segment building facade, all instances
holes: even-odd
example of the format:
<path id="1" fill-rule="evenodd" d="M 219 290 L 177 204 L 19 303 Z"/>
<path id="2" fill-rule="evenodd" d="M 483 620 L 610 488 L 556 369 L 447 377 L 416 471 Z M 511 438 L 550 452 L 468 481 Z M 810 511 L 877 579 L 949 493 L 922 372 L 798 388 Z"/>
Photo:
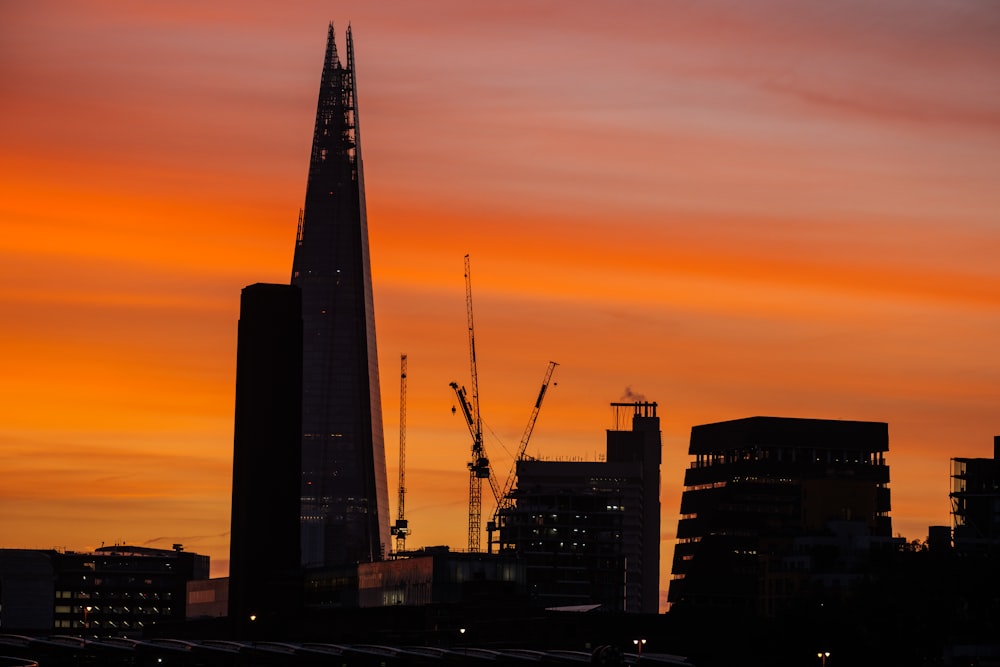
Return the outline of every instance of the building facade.
<path id="1" fill-rule="evenodd" d="M 533 601 L 547 607 L 599 605 L 605 610 L 656 614 L 659 604 L 659 500 L 661 439 L 655 403 L 612 404 L 617 428 L 607 431 L 606 461 L 551 461 L 523 460 L 517 462 L 517 486 L 513 493 L 514 504 L 499 515 L 500 554 L 515 554 L 525 562 L 527 590 Z"/>
<path id="2" fill-rule="evenodd" d="M 479 553 L 453 553 L 445 548 L 432 548 L 409 554 L 405 557 L 376 563 L 359 564 L 358 569 L 358 607 L 422 606 L 436 604 L 460 604 L 473 602 L 479 599 L 517 599 L 524 594 L 524 564 L 516 558 Z"/>
<path id="3" fill-rule="evenodd" d="M 716 609 L 754 615 L 770 615 L 824 581 L 838 586 L 859 575 L 868 553 L 891 541 L 889 468 L 883 456 L 888 449 L 888 428 L 886 423 L 765 417 L 756 417 L 693 427 L 689 452 L 695 459 L 686 471 L 668 599 L 672 608 Z"/>
<path id="4" fill-rule="evenodd" d="M 49 632 L 103 636 L 140 637 L 148 626 L 165 621 L 177 621 L 185 619 L 186 587 L 188 581 L 208 578 L 210 562 L 208 556 L 183 551 L 180 544 L 169 550 L 123 545 L 103 548 L 87 553 L 66 551 L 0 550 L 0 626 L 7 632 Z"/>
<path id="5" fill-rule="evenodd" d="M 301 561 L 308 569 L 379 560 L 389 547 L 389 515 L 378 367 L 352 33 L 349 27 L 346 36 L 346 63 L 340 60 L 331 23 L 321 81 L 305 199 L 296 238 L 291 283 L 301 288 L 303 312 L 303 412 L 301 448 Z"/>

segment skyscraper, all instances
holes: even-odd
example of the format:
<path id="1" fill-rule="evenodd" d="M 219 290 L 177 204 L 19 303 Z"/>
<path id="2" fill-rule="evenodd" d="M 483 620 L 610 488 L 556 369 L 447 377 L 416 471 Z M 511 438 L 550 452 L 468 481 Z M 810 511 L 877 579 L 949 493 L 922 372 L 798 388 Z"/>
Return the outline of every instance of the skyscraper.
<path id="1" fill-rule="evenodd" d="M 359 134 L 353 42 L 350 27 L 346 34 L 346 64 L 340 60 L 331 23 L 321 82 L 304 207 L 299 220 L 291 282 L 302 290 L 303 322 L 303 391 L 301 533 L 302 563 L 307 569 L 379 560 L 389 545 L 389 512 L 363 174 Z"/>

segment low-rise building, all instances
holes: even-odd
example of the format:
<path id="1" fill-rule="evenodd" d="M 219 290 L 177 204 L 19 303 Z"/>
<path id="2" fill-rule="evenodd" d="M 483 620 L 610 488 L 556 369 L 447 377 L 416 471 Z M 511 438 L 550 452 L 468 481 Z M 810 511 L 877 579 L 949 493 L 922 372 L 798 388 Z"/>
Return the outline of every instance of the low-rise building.
<path id="1" fill-rule="evenodd" d="M 96 549 L 92 552 L 44 550 L 0 550 L 0 625 L 5 631 L 52 632 L 106 636 L 139 636 L 148 625 L 168 620 L 175 621 L 185 619 L 186 587 L 188 581 L 209 578 L 209 556 L 183 551 L 180 544 L 169 550 L 122 545 Z"/>

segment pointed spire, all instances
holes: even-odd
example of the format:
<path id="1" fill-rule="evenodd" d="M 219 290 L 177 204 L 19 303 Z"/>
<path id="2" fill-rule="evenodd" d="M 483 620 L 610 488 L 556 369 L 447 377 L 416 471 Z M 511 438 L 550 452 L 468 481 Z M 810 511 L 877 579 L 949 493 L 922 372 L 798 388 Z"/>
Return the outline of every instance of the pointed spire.
<path id="1" fill-rule="evenodd" d="M 331 21 L 328 28 L 328 39 L 325 62 L 325 67 L 328 68 L 339 69 L 341 66 L 336 45 L 335 38 L 334 23 Z M 348 28 L 348 39 L 350 39 L 350 28 Z"/>
<path id="2" fill-rule="evenodd" d="M 302 563 L 308 567 L 328 567 L 380 559 L 390 544 L 387 485 L 364 185 L 358 140 L 351 31 L 347 32 L 346 66 L 339 60 L 331 22 L 320 89 L 302 220 L 296 240 L 292 269 L 292 283 L 301 287 L 303 310 L 303 410 L 301 515 Z"/>

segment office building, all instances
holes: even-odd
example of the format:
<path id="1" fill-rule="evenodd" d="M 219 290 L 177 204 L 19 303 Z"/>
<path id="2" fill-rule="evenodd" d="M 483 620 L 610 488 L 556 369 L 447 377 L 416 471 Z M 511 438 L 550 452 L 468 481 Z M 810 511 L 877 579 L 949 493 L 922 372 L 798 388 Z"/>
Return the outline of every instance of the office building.
<path id="1" fill-rule="evenodd" d="M 604 610 L 657 614 L 659 602 L 659 542 L 661 437 L 655 403 L 614 403 L 615 428 L 607 430 L 606 461 L 562 461 L 518 460 L 513 506 L 499 514 L 500 554 L 515 553 L 525 562 L 528 593 L 533 601 L 546 607 L 599 606 Z"/>
<path id="2" fill-rule="evenodd" d="M 352 32 L 346 31 L 346 63 L 340 60 L 331 24 L 321 81 L 305 198 L 295 245 L 291 282 L 301 289 L 304 327 L 301 462 L 301 560 L 308 569 L 379 560 L 389 547 L 389 514 L 376 342 Z"/>
<path id="3" fill-rule="evenodd" d="M 300 546 L 300 521 L 299 516 L 301 473 L 300 453 L 302 402 L 302 314 L 300 289 L 294 285 L 254 284 L 243 289 L 238 330 L 230 552 L 229 615 L 237 632 L 244 631 L 251 617 L 257 619 L 293 613 L 301 605 Z"/>
<path id="4" fill-rule="evenodd" d="M 689 452 L 695 459 L 686 471 L 668 599 L 672 609 L 695 608 L 722 610 L 743 614 L 771 616 L 807 592 L 823 585 L 843 587 L 861 576 L 868 554 L 891 543 L 889 468 L 883 456 L 888 449 L 888 428 L 886 423 L 766 417 L 749 418 L 697 426 L 692 429 Z"/>
<path id="5" fill-rule="evenodd" d="M 185 619 L 186 582 L 208 578 L 210 562 L 208 556 L 187 552 L 179 544 L 168 550 L 124 545 L 100 548 L 90 552 L 42 550 L 0 550 L 0 626 L 7 632 L 53 632 L 61 634 L 138 637 L 152 624 Z"/>

